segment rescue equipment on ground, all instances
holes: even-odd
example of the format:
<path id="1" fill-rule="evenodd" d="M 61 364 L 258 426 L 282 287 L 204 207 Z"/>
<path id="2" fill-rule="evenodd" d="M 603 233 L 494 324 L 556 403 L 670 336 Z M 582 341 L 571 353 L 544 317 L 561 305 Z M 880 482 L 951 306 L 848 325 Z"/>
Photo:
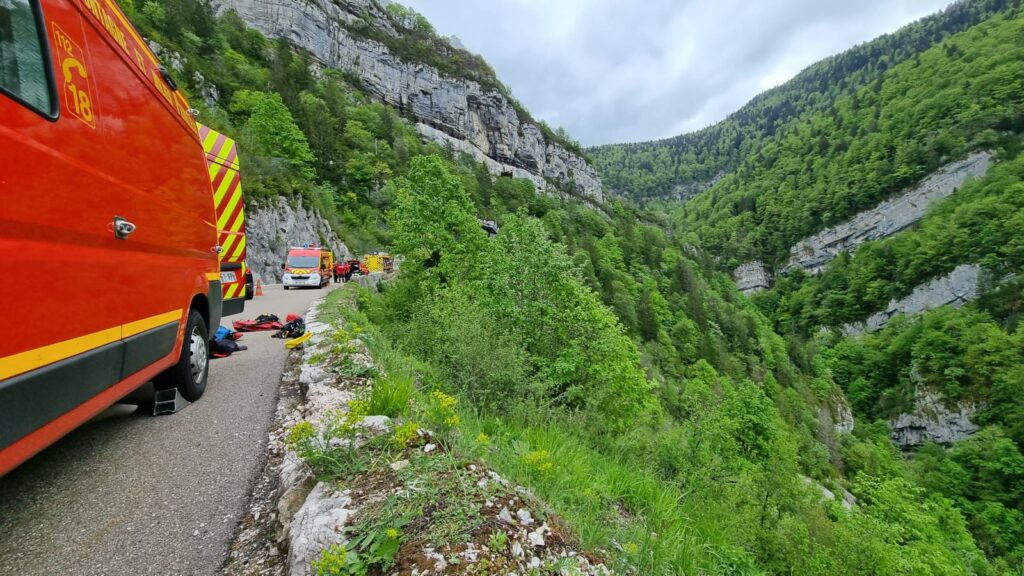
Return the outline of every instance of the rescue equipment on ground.
<path id="1" fill-rule="evenodd" d="M 232 323 L 233 328 L 239 332 L 247 332 L 271 330 L 278 330 L 283 326 L 277 316 L 272 314 L 262 314 L 254 320 L 237 320 Z"/>
<path id="2" fill-rule="evenodd" d="M 233 340 L 237 340 L 241 338 L 243 334 L 230 329 L 223 326 L 219 326 L 213 339 L 214 340 L 229 339 Z"/>
<path id="3" fill-rule="evenodd" d="M 312 332 L 305 332 L 303 335 L 291 340 L 288 340 L 285 344 L 286 348 L 293 349 L 300 346 L 307 341 L 312 337 Z"/>
<path id="4" fill-rule="evenodd" d="M 301 336 L 306 333 L 304 320 L 302 317 L 295 314 L 289 314 L 286 319 L 287 321 L 273 337 L 278 338 L 296 338 Z"/>
<path id="5" fill-rule="evenodd" d="M 233 353 L 239 351 L 247 350 L 246 346 L 240 344 L 233 339 L 226 338 L 224 339 L 212 340 L 210 343 L 210 350 L 212 358 L 224 358 L 229 356 Z"/>

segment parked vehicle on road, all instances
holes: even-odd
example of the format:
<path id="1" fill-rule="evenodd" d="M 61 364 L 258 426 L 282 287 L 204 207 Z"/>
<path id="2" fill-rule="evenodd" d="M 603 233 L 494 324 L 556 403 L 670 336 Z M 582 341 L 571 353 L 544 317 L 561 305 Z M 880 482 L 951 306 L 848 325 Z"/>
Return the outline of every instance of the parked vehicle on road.
<path id="1" fill-rule="evenodd" d="M 357 259 L 347 260 L 350 268 L 350 274 L 355 275 L 365 275 L 369 274 L 369 270 L 365 263 Z"/>
<path id="2" fill-rule="evenodd" d="M 223 136 L 197 125 L 188 103 L 169 75 L 114 2 L 94 0 L 4 0 L 0 5 L 0 261 L 9 273 L 30 274 L 56 255 L 75 266 L 56 283 L 4 282 L 0 298 L 7 310 L 31 316 L 31 327 L 0 341 L 0 476 L 149 381 L 160 391 L 175 390 L 188 401 L 198 400 L 207 386 L 209 343 L 224 313 L 225 286 L 232 285 L 230 312 L 242 311 L 245 296 L 244 214 L 228 208 L 242 206 L 237 163 Z M 217 236 L 234 238 L 230 245 Z"/>
<path id="3" fill-rule="evenodd" d="M 393 271 L 394 258 L 388 253 L 384 252 L 375 252 L 364 256 L 365 266 L 369 272 L 384 272 L 388 273 Z"/>
<path id="4" fill-rule="evenodd" d="M 295 287 L 312 287 L 321 288 L 329 284 L 333 274 L 334 260 L 332 252 L 328 249 L 310 245 L 290 248 L 283 266 L 282 282 L 284 289 Z"/>

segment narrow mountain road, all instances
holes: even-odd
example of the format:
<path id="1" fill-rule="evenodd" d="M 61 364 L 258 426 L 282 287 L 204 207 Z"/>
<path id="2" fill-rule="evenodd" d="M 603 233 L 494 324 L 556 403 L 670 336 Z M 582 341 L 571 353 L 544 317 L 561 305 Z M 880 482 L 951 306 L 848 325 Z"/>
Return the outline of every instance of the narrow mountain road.
<path id="1" fill-rule="evenodd" d="M 130 413 L 128 406 L 109 410 L 106 418 L 85 425 L 0 480 L 0 575 L 203 575 L 220 573 L 236 526 L 263 458 L 286 354 L 282 341 L 265 332 L 248 334 L 240 341 L 250 349 L 212 362 L 208 388 L 203 398 L 175 415 L 158 417 Z M 289 290 L 273 287 L 246 305 L 245 313 L 225 320 L 253 318 L 262 313 L 274 313 L 283 319 L 289 312 L 304 313 L 312 301 L 326 294 L 326 290 Z"/>

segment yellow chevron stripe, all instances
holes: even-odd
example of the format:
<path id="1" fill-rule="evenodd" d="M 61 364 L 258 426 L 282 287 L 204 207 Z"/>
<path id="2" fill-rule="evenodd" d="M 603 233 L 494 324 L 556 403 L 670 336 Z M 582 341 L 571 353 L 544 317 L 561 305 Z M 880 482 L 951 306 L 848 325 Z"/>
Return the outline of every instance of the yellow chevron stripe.
<path id="1" fill-rule="evenodd" d="M 219 230 L 224 230 L 228 219 L 241 198 L 242 194 L 234 194 L 229 200 L 222 214 L 219 214 L 217 224 Z"/>
<path id="2" fill-rule="evenodd" d="M 214 182 L 215 182 L 221 170 L 226 170 L 226 168 L 216 162 L 212 162 L 208 164 L 209 177 L 211 184 L 211 189 Z M 214 190 L 214 196 L 216 202 L 218 198 Z"/>
<path id="3" fill-rule="evenodd" d="M 239 235 L 243 227 L 245 219 L 244 216 L 245 212 L 244 205 L 239 211 L 234 221 L 230 223 L 227 227 L 221 230 L 223 233 L 224 231 L 233 233 L 235 235 Z"/>
<path id="4" fill-rule="evenodd" d="M 231 256 L 231 261 L 237 261 L 241 260 L 246 246 L 246 236 L 241 236 L 237 246 L 234 252 Z"/>
<path id="5" fill-rule="evenodd" d="M 224 196 L 235 182 L 239 181 L 240 177 L 237 171 L 228 169 L 229 171 L 222 180 L 218 189 L 215 193 L 215 201 L 219 203 Z M 234 192 L 236 194 L 240 194 L 240 187 L 237 187 Z"/>
<path id="6" fill-rule="evenodd" d="M 231 251 L 234 247 L 235 240 L 235 236 L 231 235 L 227 235 L 226 238 L 221 246 L 221 252 L 220 250 L 221 260 L 224 261 L 233 262 L 234 260 L 229 257 Z"/>
<path id="7" fill-rule="evenodd" d="M 213 130 L 210 130 L 204 139 L 202 143 L 203 148 L 205 152 L 210 153 L 217 139 L 220 135 L 219 133 Z"/>

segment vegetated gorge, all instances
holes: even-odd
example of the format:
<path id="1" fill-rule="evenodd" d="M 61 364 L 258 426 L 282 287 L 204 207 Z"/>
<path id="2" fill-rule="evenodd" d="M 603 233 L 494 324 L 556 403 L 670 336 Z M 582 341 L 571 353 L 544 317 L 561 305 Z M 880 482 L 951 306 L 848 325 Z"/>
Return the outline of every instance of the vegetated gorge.
<path id="1" fill-rule="evenodd" d="M 248 199 L 254 207 L 285 203 L 317 212 L 354 253 L 386 248 L 404 257 L 399 275 L 376 292 L 362 291 L 346 313 L 405 376 L 375 380 L 374 393 L 414 383 L 390 416 L 428 424 L 450 453 L 477 459 L 541 500 L 577 545 L 615 572 L 649 574 L 1024 574 L 1024 331 L 1020 327 L 1024 255 L 1024 15 L 1018 1 L 970 0 L 812 66 L 708 129 L 664 141 L 583 149 L 567 134 L 532 118 L 482 59 L 437 33 L 422 16 L 397 4 L 365 0 L 217 0 L 122 0 L 122 5 L 189 95 L 203 122 L 238 139 Z M 402 511 L 379 540 L 353 533 L 345 555 L 333 548 L 314 566 L 321 574 L 385 573 L 429 524 L 456 510 L 457 497 Z M 343 486 L 359 481 L 360 467 L 326 466 L 337 443 L 302 449 L 320 479 Z M 478 527 L 456 523 L 448 544 L 456 545 Z M 500 232 L 489 238 L 479 220 L 495 220 Z M 303 428 L 291 438 L 296 447 L 314 433 Z"/>

